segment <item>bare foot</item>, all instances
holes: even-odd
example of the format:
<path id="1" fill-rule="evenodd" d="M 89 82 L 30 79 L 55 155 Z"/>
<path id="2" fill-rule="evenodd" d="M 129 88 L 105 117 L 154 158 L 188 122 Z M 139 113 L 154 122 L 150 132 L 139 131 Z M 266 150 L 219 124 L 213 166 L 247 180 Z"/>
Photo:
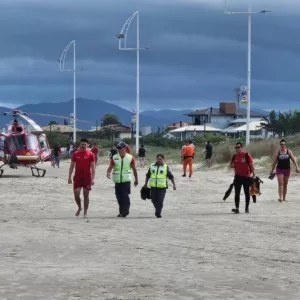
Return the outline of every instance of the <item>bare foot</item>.
<path id="1" fill-rule="evenodd" d="M 75 216 L 78 217 L 79 216 L 82 209 L 80 208 L 79 208 L 76 213 Z"/>
<path id="2" fill-rule="evenodd" d="M 87 211 L 84 211 L 84 218 L 87 218 Z"/>

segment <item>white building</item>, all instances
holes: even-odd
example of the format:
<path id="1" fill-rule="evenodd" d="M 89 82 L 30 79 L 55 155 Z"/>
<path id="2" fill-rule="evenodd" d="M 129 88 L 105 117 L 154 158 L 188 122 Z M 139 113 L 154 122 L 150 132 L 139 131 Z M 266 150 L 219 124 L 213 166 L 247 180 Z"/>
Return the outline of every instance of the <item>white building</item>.
<path id="1" fill-rule="evenodd" d="M 216 134 L 220 134 L 222 130 L 223 129 L 215 127 L 208 125 L 189 125 L 191 126 L 186 126 L 175 129 L 170 131 L 171 134 L 182 141 L 185 140 L 192 138 L 193 136 L 200 135 L 204 135 L 210 133 Z"/>
<path id="2" fill-rule="evenodd" d="M 188 116 L 192 117 L 192 121 L 193 125 L 185 126 L 168 131 L 173 135 L 182 140 L 189 139 L 196 135 L 204 135 L 209 133 L 214 134 L 223 134 L 238 137 L 242 136 L 246 134 L 246 127 L 247 121 L 246 117 L 247 113 L 246 109 L 236 107 L 236 103 L 220 103 L 219 108 L 215 108 L 211 107 L 206 109 L 197 110 L 187 114 Z M 267 115 L 260 113 L 250 111 L 250 138 L 265 138 L 271 135 L 263 129 L 261 124 L 265 122 L 263 118 Z"/>
<path id="3" fill-rule="evenodd" d="M 145 126 L 141 128 L 141 134 L 142 136 L 146 136 L 152 133 L 152 127 L 150 126 Z"/>
<path id="4" fill-rule="evenodd" d="M 225 129 L 229 123 L 238 119 L 241 120 L 246 120 L 247 110 L 243 108 L 237 108 L 235 103 L 226 103 L 224 102 L 219 104 L 219 108 L 214 108 L 212 107 L 200 110 L 198 110 L 188 113 L 187 116 L 191 117 L 193 125 L 201 125 L 208 124 L 211 126 Z M 261 119 L 267 115 L 251 111 L 250 114 L 250 119 Z"/>
<path id="5" fill-rule="evenodd" d="M 247 121 L 244 119 L 236 119 L 236 120 L 229 122 L 229 126 L 221 131 L 222 133 L 227 135 L 231 135 L 235 137 L 246 134 L 247 126 Z M 272 135 L 271 133 L 266 131 L 263 127 L 264 126 L 261 125 L 266 123 L 267 122 L 262 119 L 251 119 L 249 124 L 250 134 L 250 138 L 266 138 Z"/>

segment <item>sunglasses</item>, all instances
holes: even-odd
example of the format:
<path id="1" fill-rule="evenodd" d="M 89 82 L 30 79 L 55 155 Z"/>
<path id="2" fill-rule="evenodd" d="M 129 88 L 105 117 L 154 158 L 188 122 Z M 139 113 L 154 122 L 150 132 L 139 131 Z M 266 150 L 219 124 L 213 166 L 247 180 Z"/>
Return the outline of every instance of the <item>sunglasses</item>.
<path id="1" fill-rule="evenodd" d="M 241 147 L 240 146 L 236 146 L 235 149 L 240 149 Z"/>

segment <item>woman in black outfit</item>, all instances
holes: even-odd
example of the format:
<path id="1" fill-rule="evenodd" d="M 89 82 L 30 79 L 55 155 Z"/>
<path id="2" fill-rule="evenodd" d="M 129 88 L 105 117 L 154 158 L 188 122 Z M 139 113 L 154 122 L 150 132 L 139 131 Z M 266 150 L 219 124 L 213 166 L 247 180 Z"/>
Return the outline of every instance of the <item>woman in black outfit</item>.
<path id="1" fill-rule="evenodd" d="M 275 155 L 273 160 L 271 173 L 272 175 L 276 166 L 276 173 L 278 181 L 278 189 L 279 197 L 278 202 L 286 201 L 287 187 L 291 171 L 291 166 L 290 161 L 291 159 L 296 168 L 296 172 L 299 173 L 299 168 L 297 164 L 296 160 L 291 150 L 288 150 L 286 146 L 286 142 L 283 138 L 280 142 L 280 146 L 279 151 L 277 151 Z"/>

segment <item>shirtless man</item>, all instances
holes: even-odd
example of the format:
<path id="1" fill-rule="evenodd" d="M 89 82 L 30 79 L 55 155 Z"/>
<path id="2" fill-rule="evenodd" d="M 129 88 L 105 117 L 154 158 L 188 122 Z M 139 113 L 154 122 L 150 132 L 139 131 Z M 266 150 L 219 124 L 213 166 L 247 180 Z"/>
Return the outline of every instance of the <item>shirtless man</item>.
<path id="1" fill-rule="evenodd" d="M 75 216 L 79 216 L 82 209 L 81 206 L 81 201 L 80 197 L 81 189 L 83 189 L 84 203 L 84 217 L 87 217 L 87 212 L 89 204 L 89 191 L 91 190 L 91 186 L 94 185 L 95 171 L 95 157 L 93 153 L 88 150 L 88 141 L 83 138 L 80 142 L 79 150 L 74 152 L 72 156 L 69 172 L 69 176 L 68 183 L 72 185 L 72 174 L 75 166 L 75 174 L 73 179 L 74 193 L 75 200 L 78 206 L 78 209 Z"/>

